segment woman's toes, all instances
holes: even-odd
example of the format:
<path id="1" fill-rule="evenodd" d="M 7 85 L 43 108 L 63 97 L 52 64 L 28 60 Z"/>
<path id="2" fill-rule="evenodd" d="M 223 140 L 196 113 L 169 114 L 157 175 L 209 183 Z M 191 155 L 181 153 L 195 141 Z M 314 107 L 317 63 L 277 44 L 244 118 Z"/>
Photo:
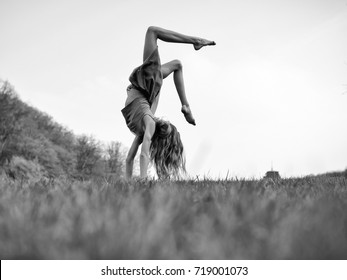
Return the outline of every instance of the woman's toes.
<path id="1" fill-rule="evenodd" d="M 190 106 L 184 105 L 183 104 L 181 111 L 183 113 L 185 118 L 187 122 L 193 125 L 196 125 L 195 120 L 193 116 L 189 107 Z"/>

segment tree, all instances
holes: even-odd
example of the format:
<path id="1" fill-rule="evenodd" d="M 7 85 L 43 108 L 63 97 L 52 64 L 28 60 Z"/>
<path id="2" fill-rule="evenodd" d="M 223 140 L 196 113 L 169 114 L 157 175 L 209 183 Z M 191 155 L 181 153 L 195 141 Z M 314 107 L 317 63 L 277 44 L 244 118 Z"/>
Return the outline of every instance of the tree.
<path id="1" fill-rule="evenodd" d="M 120 177 L 123 174 L 125 156 L 123 151 L 121 150 L 122 146 L 120 142 L 114 142 L 112 141 L 106 148 L 106 157 L 107 169 L 107 173 Z"/>
<path id="2" fill-rule="evenodd" d="M 123 162 L 125 157 L 120 142 L 113 142 L 106 146 L 101 146 L 100 142 L 89 136 L 83 135 L 78 137 L 66 128 L 55 122 L 53 118 L 47 114 L 21 101 L 19 97 L 10 83 L 0 79 L 0 166 L 9 176 L 9 172 L 28 175 L 24 176 L 18 176 L 23 178 L 36 177 L 40 174 L 46 177 L 55 178 L 61 176 L 75 177 L 81 179 L 90 179 L 93 177 L 117 177 L 121 176 L 124 166 Z"/>
<path id="3" fill-rule="evenodd" d="M 3 165 L 5 161 L 10 161 L 10 160 L 15 152 L 15 144 L 21 132 L 21 120 L 26 113 L 25 112 L 23 104 L 18 98 L 13 88 L 8 81 L 0 81 L 1 86 L 0 87 L 0 148 L 0 165 Z"/>
<path id="4" fill-rule="evenodd" d="M 91 136 L 82 135 L 82 136 L 77 137 L 77 143 L 75 148 L 76 150 L 76 169 L 80 178 L 83 179 L 89 178 L 91 176 L 100 174 L 100 165 L 102 156 L 101 151 L 100 143 Z"/>

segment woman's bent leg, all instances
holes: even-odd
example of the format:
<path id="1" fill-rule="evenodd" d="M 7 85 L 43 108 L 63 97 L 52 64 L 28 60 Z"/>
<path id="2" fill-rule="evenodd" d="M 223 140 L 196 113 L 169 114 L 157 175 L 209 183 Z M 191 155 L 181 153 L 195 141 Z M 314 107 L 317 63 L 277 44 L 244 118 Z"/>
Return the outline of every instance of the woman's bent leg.
<path id="1" fill-rule="evenodd" d="M 183 75 L 183 70 L 182 63 L 178 60 L 174 60 L 172 61 L 167 63 L 163 65 L 162 66 L 162 71 L 163 77 L 164 79 L 172 73 L 173 73 L 173 77 L 175 86 L 179 97 L 181 102 L 182 108 L 181 110 L 185 117 L 188 123 L 195 125 L 195 120 L 190 109 L 189 104 L 185 91 Z"/>
<path id="2" fill-rule="evenodd" d="M 145 40 L 143 59 L 144 60 L 152 53 L 157 46 L 157 39 L 167 42 L 178 43 L 193 44 L 195 49 L 198 50 L 204 46 L 211 45 L 215 45 L 215 42 L 197 37 L 185 35 L 174 31 L 168 30 L 158 27 L 151 26 L 147 30 Z"/>

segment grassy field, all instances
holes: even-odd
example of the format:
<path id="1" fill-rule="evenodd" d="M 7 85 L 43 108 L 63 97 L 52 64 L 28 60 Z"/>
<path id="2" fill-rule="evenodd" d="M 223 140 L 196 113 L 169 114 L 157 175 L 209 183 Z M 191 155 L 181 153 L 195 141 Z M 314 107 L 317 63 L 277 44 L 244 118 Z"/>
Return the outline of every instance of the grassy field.
<path id="1" fill-rule="evenodd" d="M 213 180 L 127 182 L 121 181 L 110 182 L 102 181 L 77 182 L 62 179 L 53 181 L 42 181 L 34 183 L 15 181 L 0 176 L 0 259 L 347 259 L 347 178 L 321 176 L 294 179 L 284 179 L 276 182 L 260 180 Z"/>

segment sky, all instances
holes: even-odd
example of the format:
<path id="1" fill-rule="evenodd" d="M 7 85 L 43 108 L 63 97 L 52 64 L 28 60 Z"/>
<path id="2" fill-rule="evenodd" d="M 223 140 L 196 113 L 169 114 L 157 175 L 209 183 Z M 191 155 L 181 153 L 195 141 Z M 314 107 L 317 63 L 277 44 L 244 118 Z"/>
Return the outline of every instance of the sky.
<path id="1" fill-rule="evenodd" d="M 50 115 L 57 121 L 75 133 L 91 135 L 104 142 L 119 141 L 128 149 L 134 137 L 127 127 L 120 111 L 124 106 L 129 75 L 134 68 L 142 63 L 144 38 L 147 27 L 152 25 L 216 41 L 217 45 L 195 51 L 191 45 L 174 44 L 158 41 L 162 64 L 177 58 L 182 62 L 186 92 L 197 126 L 193 127 L 186 122 L 180 111 L 181 106 L 171 76 L 164 80 L 156 115 L 171 121 L 179 129 L 185 149 L 188 175 L 199 178 L 252 177 L 259 178 L 272 168 L 280 172 L 283 177 L 302 176 L 347 169 L 347 0 L 227 0 L 159 1 L 109 0 L 62 0 L 58 1 L 38 0 L 0 0 L 0 35 L 0 79 L 9 81 L 15 88 L 22 100 Z"/>

